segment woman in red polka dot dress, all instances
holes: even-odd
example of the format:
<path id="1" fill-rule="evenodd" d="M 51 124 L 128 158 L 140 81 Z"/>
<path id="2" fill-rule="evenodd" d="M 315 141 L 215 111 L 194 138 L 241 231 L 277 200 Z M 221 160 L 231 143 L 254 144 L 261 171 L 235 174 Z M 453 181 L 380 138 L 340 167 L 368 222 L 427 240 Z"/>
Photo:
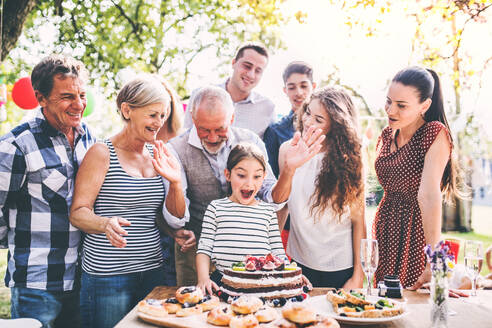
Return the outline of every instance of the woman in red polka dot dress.
<path id="1" fill-rule="evenodd" d="M 453 146 L 448 123 L 445 116 L 439 79 L 435 72 L 418 67 L 410 67 L 399 72 L 393 79 L 388 91 L 385 107 L 388 117 L 388 125 L 379 137 L 377 149 L 378 154 L 375 164 L 376 173 L 384 191 L 384 196 L 378 208 L 373 227 L 374 238 L 378 240 L 379 246 L 380 261 L 375 275 L 376 281 L 382 281 L 385 274 L 398 275 L 403 286 L 417 289 L 424 283 L 430 280 L 430 267 L 427 265 L 423 248 L 427 244 L 435 245 L 441 237 L 442 193 L 446 194 L 447 198 L 455 192 L 455 163 L 451 156 Z"/>

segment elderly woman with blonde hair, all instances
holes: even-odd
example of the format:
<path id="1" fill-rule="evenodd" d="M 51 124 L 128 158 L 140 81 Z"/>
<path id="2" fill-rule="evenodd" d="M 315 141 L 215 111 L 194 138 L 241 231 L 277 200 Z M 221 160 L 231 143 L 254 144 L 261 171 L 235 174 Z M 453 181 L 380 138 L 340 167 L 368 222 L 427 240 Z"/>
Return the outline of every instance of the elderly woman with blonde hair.
<path id="1" fill-rule="evenodd" d="M 142 76 L 124 84 L 117 97 L 117 106 L 125 124 L 120 132 L 101 143 L 94 145 L 88 152 L 77 174 L 70 219 L 72 224 L 86 233 L 82 246 L 81 315 L 83 327 L 112 327 L 156 286 L 164 284 L 164 273 L 162 252 L 158 230 L 156 226 L 156 216 L 162 211 L 166 220 L 184 219 L 188 214 L 183 191 L 180 163 L 171 155 L 162 141 L 156 140 L 158 132 L 169 117 L 171 96 L 159 80 L 152 76 Z"/>

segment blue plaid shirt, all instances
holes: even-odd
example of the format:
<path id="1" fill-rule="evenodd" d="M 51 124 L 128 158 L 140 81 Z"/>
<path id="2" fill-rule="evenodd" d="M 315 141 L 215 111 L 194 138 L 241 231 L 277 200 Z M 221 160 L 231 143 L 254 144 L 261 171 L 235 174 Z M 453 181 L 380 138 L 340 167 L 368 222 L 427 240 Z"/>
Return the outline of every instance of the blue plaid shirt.
<path id="1" fill-rule="evenodd" d="M 6 248 L 8 238 L 8 264 L 4 283 L 9 287 L 23 287 L 54 291 L 65 291 L 72 290 L 75 279 L 79 245 L 81 232 L 69 223 L 69 211 L 72 200 L 74 179 L 78 168 L 89 147 L 97 141 L 89 132 L 87 126 L 83 124 L 75 129 L 73 150 L 65 135 L 52 127 L 46 120 L 40 108 L 35 118 L 18 126 L 0 139 L 0 244 Z"/>

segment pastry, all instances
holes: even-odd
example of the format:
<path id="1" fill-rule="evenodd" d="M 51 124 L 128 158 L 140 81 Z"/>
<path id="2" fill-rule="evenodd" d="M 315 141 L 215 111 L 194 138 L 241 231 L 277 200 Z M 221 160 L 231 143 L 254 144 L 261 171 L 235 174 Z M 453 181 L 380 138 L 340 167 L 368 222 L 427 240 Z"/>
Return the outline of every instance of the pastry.
<path id="1" fill-rule="evenodd" d="M 220 302 L 219 298 L 215 296 L 206 295 L 199 303 L 198 301 L 198 307 L 199 305 L 202 309 L 204 313 L 205 312 L 209 311 L 218 306 L 219 306 Z"/>
<path id="2" fill-rule="evenodd" d="M 152 316 L 159 317 L 165 317 L 169 314 L 168 313 L 162 304 L 162 300 L 150 299 L 145 299 L 147 300 L 143 300 L 138 303 L 138 312 Z"/>
<path id="3" fill-rule="evenodd" d="M 186 287 L 182 287 L 180 288 L 176 291 L 176 299 L 182 304 L 186 303 L 195 304 L 199 302 L 203 297 L 203 293 L 201 289 L 196 287 L 197 286 L 190 286 Z"/>
<path id="4" fill-rule="evenodd" d="M 178 302 L 176 298 L 169 298 L 165 300 L 164 300 L 163 304 L 162 304 L 169 314 L 174 314 L 183 307 L 182 306 L 179 302 Z"/>
<path id="5" fill-rule="evenodd" d="M 231 303 L 232 310 L 236 313 L 241 314 L 249 314 L 253 313 L 257 311 L 262 307 L 263 303 L 259 298 L 253 296 L 243 295 L 238 298 Z"/>
<path id="6" fill-rule="evenodd" d="M 268 306 L 262 306 L 255 314 L 255 315 L 259 322 L 262 323 L 270 322 L 278 318 L 279 316 L 278 312 L 274 309 Z"/>
<path id="7" fill-rule="evenodd" d="M 283 318 L 280 318 L 264 326 L 266 328 L 297 328 L 297 325 Z"/>
<path id="8" fill-rule="evenodd" d="M 176 314 L 177 317 L 185 317 L 193 315 L 201 314 L 203 312 L 201 307 L 197 305 L 198 306 L 188 307 L 184 307 L 177 311 Z"/>
<path id="9" fill-rule="evenodd" d="M 233 316 L 233 313 L 230 307 L 231 306 L 217 306 L 208 313 L 207 318 L 207 322 L 218 326 L 228 326 L 230 321 Z"/>
<path id="10" fill-rule="evenodd" d="M 283 317 L 293 322 L 300 324 L 306 324 L 314 322 L 316 320 L 316 316 L 315 312 L 311 310 L 300 304 L 293 304 L 288 307 L 283 309 L 282 312 Z"/>
<path id="11" fill-rule="evenodd" d="M 307 328 L 340 328 L 340 326 L 336 320 L 330 317 L 322 316 L 324 317 L 318 316 L 316 321 L 314 324 L 304 327 Z"/>
<path id="12" fill-rule="evenodd" d="M 248 314 L 250 315 L 240 316 L 236 316 L 231 318 L 229 325 L 230 328 L 254 328 L 259 327 L 259 323 L 257 319 L 254 315 Z"/>

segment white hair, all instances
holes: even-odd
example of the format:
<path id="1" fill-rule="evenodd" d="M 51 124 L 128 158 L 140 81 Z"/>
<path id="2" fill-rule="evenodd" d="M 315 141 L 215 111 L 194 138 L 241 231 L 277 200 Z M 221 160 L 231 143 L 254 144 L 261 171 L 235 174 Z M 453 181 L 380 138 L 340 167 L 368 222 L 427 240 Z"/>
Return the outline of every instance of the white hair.
<path id="1" fill-rule="evenodd" d="M 233 102 L 228 92 L 222 88 L 215 86 L 209 85 L 201 88 L 196 92 L 192 96 L 189 104 L 193 119 L 196 117 L 196 111 L 199 106 L 205 101 L 213 105 L 221 103 L 227 111 L 228 117 L 231 118 L 234 111 L 234 107 Z M 206 108 L 211 112 L 215 111 L 216 106 L 211 106 Z"/>

